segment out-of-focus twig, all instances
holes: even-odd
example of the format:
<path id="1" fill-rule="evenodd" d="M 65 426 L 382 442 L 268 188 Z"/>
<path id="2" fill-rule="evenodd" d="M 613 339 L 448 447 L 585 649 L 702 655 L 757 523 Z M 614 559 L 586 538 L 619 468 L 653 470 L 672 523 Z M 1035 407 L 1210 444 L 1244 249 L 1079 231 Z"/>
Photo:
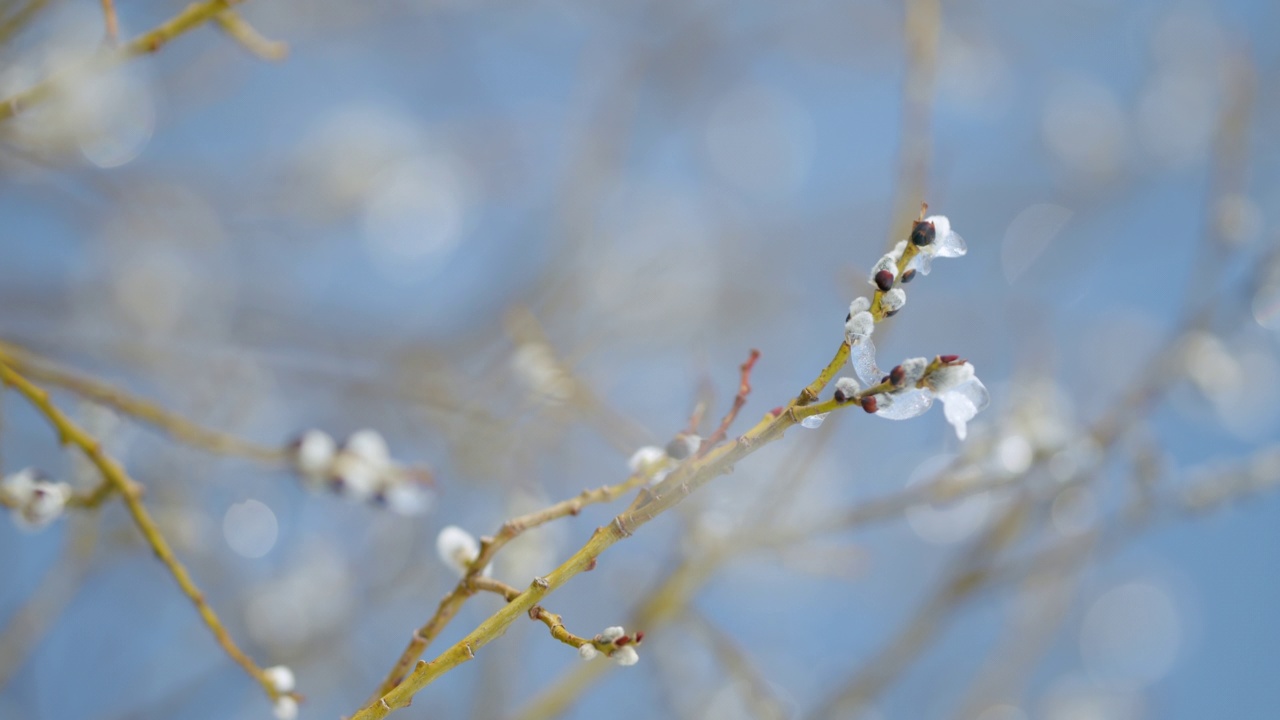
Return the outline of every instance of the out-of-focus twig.
<path id="1" fill-rule="evenodd" d="M 220 14 L 239 4 L 245 0 L 203 0 L 189 5 L 182 11 L 165 22 L 118 47 L 108 48 L 96 53 L 65 73 L 49 77 L 24 91 L 19 92 L 0 101 L 0 121 L 9 119 L 29 108 L 47 100 L 55 94 L 64 80 L 84 73 L 102 71 L 138 56 L 155 52 L 175 38 L 214 19 Z"/>
<path id="2" fill-rule="evenodd" d="M 148 400 L 132 395 L 104 382 L 70 370 L 15 344 L 0 341 L 0 360 L 33 379 L 62 388 L 161 430 L 180 442 L 216 454 L 243 457 L 266 463 L 282 463 L 286 457 L 286 449 L 261 445 L 215 430 L 197 424 Z"/>
<path id="3" fill-rule="evenodd" d="M 250 52 L 261 59 L 271 61 L 281 61 L 287 57 L 289 50 L 288 44 L 282 41 L 272 40 L 264 36 L 238 14 L 230 9 L 215 16 L 214 20 L 220 28 Z"/>

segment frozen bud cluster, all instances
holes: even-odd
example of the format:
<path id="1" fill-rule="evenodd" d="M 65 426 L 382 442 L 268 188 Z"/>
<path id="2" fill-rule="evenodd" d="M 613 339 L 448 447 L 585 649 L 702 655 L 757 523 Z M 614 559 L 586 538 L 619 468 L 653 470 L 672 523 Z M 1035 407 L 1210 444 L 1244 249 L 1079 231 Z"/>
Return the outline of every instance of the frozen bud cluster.
<path id="1" fill-rule="evenodd" d="M 612 626 L 607 628 L 591 640 L 579 647 L 579 656 L 585 661 L 593 660 L 603 652 L 619 664 L 623 666 L 635 665 L 639 660 L 638 652 L 635 647 L 643 641 L 644 632 L 637 632 L 633 635 L 628 635 L 622 626 Z M 603 651 L 599 647 L 604 646 Z"/>
<path id="2" fill-rule="evenodd" d="M 437 552 L 442 561 L 461 576 L 466 575 L 471 565 L 480 554 L 480 544 L 477 539 L 465 530 L 457 526 L 450 525 L 442 529 L 437 537 Z M 491 574 L 492 564 L 487 564 L 481 574 L 487 577 Z"/>
<path id="3" fill-rule="evenodd" d="M 904 274 L 904 283 L 906 273 L 918 270 L 922 274 L 926 275 L 930 273 L 932 260 L 936 257 L 948 258 L 966 255 L 967 247 L 962 237 L 953 231 L 949 220 L 946 216 L 936 215 L 925 218 L 914 225 L 911 235 L 911 243 L 917 247 L 917 252 L 911 259 Z"/>
<path id="4" fill-rule="evenodd" d="M 34 468 L 27 468 L 6 477 L 0 485 L 0 492 L 9 498 L 15 523 L 25 529 L 33 530 L 41 528 L 51 523 L 63 514 L 67 502 L 72 496 L 71 486 L 63 482 L 53 482 Z"/>
<path id="5" fill-rule="evenodd" d="M 943 401 L 945 418 L 954 428 L 959 439 L 964 440 L 967 435 L 967 423 L 989 404 L 989 395 L 984 385 L 976 376 L 973 366 L 952 355 L 940 356 L 930 362 L 922 358 L 909 359 L 886 374 L 876 365 L 874 345 L 869 339 L 851 349 L 851 359 L 858 377 L 868 388 L 887 382 L 893 386 L 892 390 L 863 398 L 863 410 L 890 419 L 908 419 L 922 414 L 931 407 L 935 399 Z"/>
<path id="6" fill-rule="evenodd" d="M 423 469 L 401 465 L 392 459 L 385 439 L 376 430 L 364 429 L 353 433 L 339 446 L 329 434 L 313 428 L 303 433 L 289 445 L 293 468 L 309 486 L 325 487 L 344 497 L 357 502 L 375 502 L 403 515 L 416 515 L 427 511 L 433 502 L 429 473 Z"/>

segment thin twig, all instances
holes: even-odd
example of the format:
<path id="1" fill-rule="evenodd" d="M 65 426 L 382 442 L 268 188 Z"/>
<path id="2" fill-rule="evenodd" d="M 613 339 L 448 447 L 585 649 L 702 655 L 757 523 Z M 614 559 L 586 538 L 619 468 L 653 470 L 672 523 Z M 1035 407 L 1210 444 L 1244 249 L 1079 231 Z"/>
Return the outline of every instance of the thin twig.
<path id="1" fill-rule="evenodd" d="M 751 391 L 750 376 L 755 364 L 760 356 L 759 350 L 752 349 L 747 360 L 740 367 L 740 385 L 731 408 L 724 417 L 716 430 L 701 445 L 695 457 L 703 457 L 713 447 L 725 439 L 729 427 L 736 418 Z"/>
<path id="2" fill-rule="evenodd" d="M 15 344 L 0 341 L 0 362 L 6 363 L 28 377 L 47 384 L 63 388 L 87 399 L 152 426 L 185 444 L 215 454 L 242 457 L 269 464 L 277 464 L 286 461 L 286 449 L 257 444 L 226 433 L 201 426 L 148 400 L 130 394 L 109 384 L 64 368 L 49 360 Z"/>

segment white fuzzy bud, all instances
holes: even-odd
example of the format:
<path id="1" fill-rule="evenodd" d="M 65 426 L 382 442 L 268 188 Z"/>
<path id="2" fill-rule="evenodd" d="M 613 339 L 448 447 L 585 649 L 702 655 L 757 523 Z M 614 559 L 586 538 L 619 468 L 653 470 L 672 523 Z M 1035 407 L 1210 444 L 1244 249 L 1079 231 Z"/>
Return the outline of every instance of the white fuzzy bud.
<path id="1" fill-rule="evenodd" d="M 882 294 L 881 303 L 882 309 L 887 313 L 895 312 L 900 309 L 905 305 L 906 297 L 905 290 L 900 287 L 896 287 Z"/>
<path id="2" fill-rule="evenodd" d="M 876 264 L 872 269 L 869 277 L 872 285 L 876 284 L 876 275 L 883 271 L 888 271 L 895 280 L 898 274 L 897 267 L 898 258 L 890 254 L 885 254 Z"/>
<path id="3" fill-rule="evenodd" d="M 929 361 L 925 358 L 910 358 L 900 363 L 904 373 L 903 384 L 904 387 L 913 387 L 921 380 L 928 365 Z"/>
<path id="4" fill-rule="evenodd" d="M 861 389 L 858 383 L 854 378 L 845 376 L 838 379 L 835 384 L 835 392 L 834 397 L 839 402 L 846 402 L 853 398 Z"/>
<path id="5" fill-rule="evenodd" d="M 295 687 L 295 675 L 289 667 L 283 665 L 279 665 L 264 669 L 262 674 L 272 686 L 277 693 L 283 694 L 292 692 Z"/>
<path id="6" fill-rule="evenodd" d="M 636 475 L 649 473 L 659 468 L 667 460 L 667 454 L 663 449 L 655 446 L 644 446 L 637 450 L 628 461 L 628 466 L 632 474 Z"/>
<path id="7" fill-rule="evenodd" d="M 856 297 L 850 304 L 849 309 L 849 316 L 851 317 L 858 314 L 858 313 L 870 310 L 871 304 L 871 300 L 864 296 Z"/>
<path id="8" fill-rule="evenodd" d="M 631 666 L 636 664 L 639 659 L 638 653 L 633 646 L 628 645 L 617 649 L 612 653 L 611 657 L 621 666 Z"/>
<path id="9" fill-rule="evenodd" d="M 273 706 L 273 711 L 274 717 L 278 720 L 294 720 L 298 717 L 299 709 L 298 703 L 293 697 L 285 695 L 277 698 Z"/>
<path id="10" fill-rule="evenodd" d="M 50 524 L 64 513 L 66 504 L 73 494 L 71 486 L 66 483 L 49 481 L 39 471 L 32 468 L 26 468 L 5 478 L 0 488 L 14 503 L 13 511 L 15 523 L 24 529 L 35 530 Z"/>
<path id="11" fill-rule="evenodd" d="M 434 502 L 434 497 L 431 489 L 410 478 L 399 478 L 383 491 L 381 496 L 387 507 L 397 514 L 407 516 L 421 515 L 430 510 Z"/>
<path id="12" fill-rule="evenodd" d="M 336 492 L 352 500 L 363 501 L 368 499 L 377 491 L 382 479 L 382 473 L 384 469 L 371 463 L 363 457 L 344 448 L 336 457 L 331 467 L 331 481 Z"/>
<path id="13" fill-rule="evenodd" d="M 875 319 L 869 311 L 860 311 L 852 316 L 846 323 L 845 328 L 846 339 L 852 344 L 859 338 L 866 338 L 871 336 L 874 330 L 875 323 Z"/>
<path id="14" fill-rule="evenodd" d="M 908 241 L 904 239 L 897 242 L 894 247 L 887 256 L 892 258 L 895 264 L 900 260 L 908 244 Z"/>
<path id="15" fill-rule="evenodd" d="M 442 561 L 460 575 L 465 575 L 470 565 L 478 556 L 480 552 L 480 546 L 475 537 L 458 526 L 450 525 L 442 529 L 437 538 L 437 552 Z M 491 566 L 486 566 L 483 572 L 485 576 L 489 575 Z"/>
<path id="16" fill-rule="evenodd" d="M 611 643 L 625 635 L 625 629 L 621 626 L 610 626 L 600 633 L 600 637 L 602 641 Z"/>
<path id="17" fill-rule="evenodd" d="M 599 656 L 599 652 L 592 643 L 588 642 L 581 645 L 578 649 L 578 653 L 580 658 L 585 661 L 590 661 Z"/>
<path id="18" fill-rule="evenodd" d="M 329 434 L 317 429 L 310 429 L 299 436 L 292 446 L 292 460 L 295 470 L 307 479 L 318 480 L 328 475 L 337 452 L 336 443 Z"/>
<path id="19" fill-rule="evenodd" d="M 345 440 L 343 451 L 356 456 L 378 469 L 390 464 L 390 453 L 386 442 L 382 435 L 373 429 L 363 429 L 353 433 Z"/>

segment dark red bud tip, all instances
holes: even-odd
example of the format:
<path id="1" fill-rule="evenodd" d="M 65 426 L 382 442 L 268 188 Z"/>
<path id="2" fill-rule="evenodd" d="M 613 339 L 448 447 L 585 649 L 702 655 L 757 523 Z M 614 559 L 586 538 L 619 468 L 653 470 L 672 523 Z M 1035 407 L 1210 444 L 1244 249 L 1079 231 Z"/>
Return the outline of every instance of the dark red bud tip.
<path id="1" fill-rule="evenodd" d="M 875 395 L 866 395 L 861 400 L 861 405 L 865 412 L 870 413 L 875 413 L 878 408 L 878 404 Z"/>
<path id="2" fill-rule="evenodd" d="M 953 363 L 959 359 L 958 355 L 950 354 L 952 355 L 940 355 L 938 360 L 942 363 L 947 364 Z"/>
<path id="3" fill-rule="evenodd" d="M 891 381 L 891 375 L 886 375 L 881 379 L 880 383 L 883 384 Z"/>
<path id="4" fill-rule="evenodd" d="M 843 403 L 847 402 L 850 398 L 845 393 L 842 389 L 836 389 L 833 396 L 835 400 L 839 403 Z"/>
<path id="5" fill-rule="evenodd" d="M 595 569 L 597 565 L 597 558 L 592 557 L 589 562 L 585 568 L 585 571 L 591 571 Z"/>
<path id="6" fill-rule="evenodd" d="M 889 379 L 895 387 L 901 386 L 905 378 L 905 371 L 901 365 L 896 365 L 891 371 L 889 375 Z"/>
<path id="7" fill-rule="evenodd" d="M 628 636 L 624 635 L 614 640 L 614 645 L 617 647 L 623 647 L 631 643 L 632 639 Z"/>
<path id="8" fill-rule="evenodd" d="M 774 418 L 780 416 L 783 411 L 783 407 L 779 406 L 771 410 L 770 413 Z"/>
<path id="9" fill-rule="evenodd" d="M 910 239 L 913 244 L 917 246 L 925 246 L 933 243 L 936 237 L 936 229 L 932 222 L 919 221 L 914 224 Z"/>
<path id="10" fill-rule="evenodd" d="M 885 312 L 885 317 L 887 318 L 895 316 L 899 312 L 900 308 L 891 310 Z"/>
<path id="11" fill-rule="evenodd" d="M 846 318 L 846 323 L 850 321 L 852 317 L 852 313 L 847 313 Z"/>
<path id="12" fill-rule="evenodd" d="M 902 283 L 909 283 L 916 277 L 917 271 L 914 269 L 910 269 L 902 274 L 901 279 Z"/>
<path id="13" fill-rule="evenodd" d="M 893 274 L 887 270 L 881 270 L 875 274 L 874 279 L 875 284 L 880 291 L 885 292 L 892 288 L 894 280 Z"/>
<path id="14" fill-rule="evenodd" d="M 644 637 L 644 631 L 637 631 L 634 637 L 634 643 L 638 644 L 642 642 Z"/>

